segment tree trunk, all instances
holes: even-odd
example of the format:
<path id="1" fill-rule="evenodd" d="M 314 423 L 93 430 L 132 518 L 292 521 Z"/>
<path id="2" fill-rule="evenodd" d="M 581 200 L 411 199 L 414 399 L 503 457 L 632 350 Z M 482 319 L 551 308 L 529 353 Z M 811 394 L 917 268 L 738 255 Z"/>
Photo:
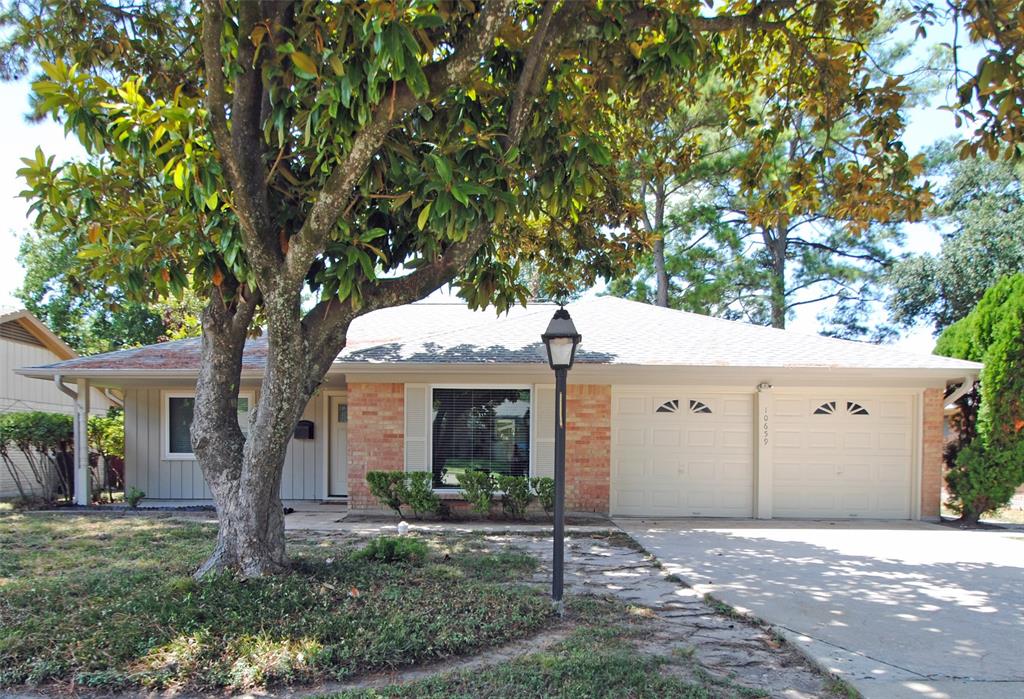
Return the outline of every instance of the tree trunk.
<path id="1" fill-rule="evenodd" d="M 288 568 L 280 487 L 287 448 L 297 422 L 343 344 L 350 317 L 334 329 L 333 336 L 310 342 L 303 326 L 299 294 L 271 290 L 263 296 L 268 323 L 266 367 L 257 401 L 250 409 L 249 438 L 244 436 L 236 420 L 242 356 L 249 318 L 237 315 L 227 318 L 218 298 L 212 300 L 203 317 L 203 362 L 197 386 L 195 414 L 192 427 L 192 443 L 212 494 L 220 523 L 215 550 L 195 574 L 197 578 L 212 572 L 231 569 L 252 577 L 282 572 Z"/>
<path id="2" fill-rule="evenodd" d="M 664 179 L 659 179 L 654 186 L 655 206 L 653 226 L 656 236 L 653 246 L 653 259 L 656 283 L 656 292 L 655 305 L 662 307 L 668 307 L 668 276 L 666 271 L 665 254 L 665 238 L 666 230 L 664 221 L 667 196 Z"/>
<path id="3" fill-rule="evenodd" d="M 771 311 L 771 326 L 780 329 L 784 329 L 786 324 L 786 268 L 787 232 L 785 225 L 780 224 L 774 235 L 766 230 L 763 234 L 764 241 L 768 251 L 771 266 L 769 295 Z"/>
<path id="4" fill-rule="evenodd" d="M 231 568 L 251 577 L 286 570 L 283 510 L 279 495 L 284 450 L 287 446 L 287 436 L 279 448 L 269 448 L 268 439 L 254 439 L 262 426 L 257 418 L 249 428 L 253 439 L 246 440 L 237 419 L 237 403 L 244 345 L 255 302 L 246 303 L 240 298 L 230 304 L 219 291 L 213 293 L 203 314 L 202 359 L 197 383 L 194 416 L 191 431 L 191 442 L 214 501 L 219 523 L 217 545 L 209 558 L 196 572 L 196 577 Z M 267 437 L 280 440 L 280 431 L 268 432 Z M 249 406 L 254 416 L 261 412 L 258 406 Z M 268 356 L 268 376 L 271 363 Z"/>

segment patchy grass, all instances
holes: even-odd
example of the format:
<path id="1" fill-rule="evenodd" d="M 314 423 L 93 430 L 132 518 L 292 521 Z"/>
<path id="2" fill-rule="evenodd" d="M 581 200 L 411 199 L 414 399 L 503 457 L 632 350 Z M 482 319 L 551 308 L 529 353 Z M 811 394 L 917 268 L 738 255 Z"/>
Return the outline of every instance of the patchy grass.
<path id="1" fill-rule="evenodd" d="M 456 546 L 448 550 L 428 540 L 433 548 L 421 565 L 354 559 L 355 550 L 366 541 L 328 537 L 299 539 L 290 543 L 294 572 L 268 579 L 242 580 L 224 574 L 197 584 L 189 575 L 213 548 L 215 529 L 207 525 L 144 517 L 98 517 L 8 513 L 0 521 L 0 687 L 58 684 L 114 690 L 179 688 L 205 690 L 237 690 L 274 685 L 345 679 L 359 673 L 439 660 L 530 635 L 552 621 L 551 605 L 541 591 L 514 584 L 537 563 L 517 551 L 490 557 L 492 565 L 481 559 L 482 553 Z"/>
<path id="2" fill-rule="evenodd" d="M 579 597 L 567 599 L 567 616 L 577 627 L 567 639 L 545 650 L 487 667 L 435 675 L 427 679 L 379 688 L 361 689 L 326 695 L 330 699 L 480 699 L 514 697 L 521 699 L 556 697 L 566 698 L 615 699 L 626 697 L 637 699 L 659 699 L 666 697 L 685 699 L 716 699 L 728 697 L 763 696 L 761 692 L 742 687 L 727 679 L 712 677 L 698 666 L 693 658 L 693 648 L 682 642 L 677 649 L 663 654 L 644 652 L 638 646 L 645 635 L 645 615 L 637 613 L 640 609 L 602 598 Z"/>

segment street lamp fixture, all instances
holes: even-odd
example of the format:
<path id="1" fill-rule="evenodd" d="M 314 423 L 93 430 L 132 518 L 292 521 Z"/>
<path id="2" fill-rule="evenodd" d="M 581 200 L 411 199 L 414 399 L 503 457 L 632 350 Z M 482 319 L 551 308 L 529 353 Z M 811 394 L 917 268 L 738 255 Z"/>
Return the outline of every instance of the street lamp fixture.
<path id="1" fill-rule="evenodd" d="M 555 492 L 554 513 L 552 598 L 561 614 L 564 582 L 564 524 L 565 468 L 566 392 L 567 373 L 574 363 L 577 348 L 582 338 L 576 329 L 568 312 L 563 306 L 556 311 L 545 332 L 541 336 L 546 348 L 549 365 L 555 372 L 556 381 L 555 410 L 555 459 L 554 470 Z"/>

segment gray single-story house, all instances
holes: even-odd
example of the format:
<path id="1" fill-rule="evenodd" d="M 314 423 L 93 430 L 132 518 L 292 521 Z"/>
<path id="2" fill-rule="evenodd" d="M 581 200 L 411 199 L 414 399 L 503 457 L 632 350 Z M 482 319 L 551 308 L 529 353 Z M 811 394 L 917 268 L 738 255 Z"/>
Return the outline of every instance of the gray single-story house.
<path id="1" fill-rule="evenodd" d="M 609 297 L 596 297 L 567 306 L 583 339 L 569 382 L 567 425 L 567 499 L 569 509 L 625 516 L 685 516 L 937 519 L 941 497 L 944 394 L 977 377 L 981 364 L 707 317 Z M 318 394 L 310 402 L 288 452 L 281 493 L 284 500 L 347 500 L 352 509 L 378 509 L 364 482 L 367 470 L 429 471 L 444 497 L 459 498 L 455 474 L 469 466 L 522 475 L 550 475 L 553 469 L 554 385 L 539 338 L 556 307 L 542 302 L 501 315 L 449 303 L 423 302 L 374 312 L 353 322 L 347 348 L 338 356 Z M 192 504 L 210 496 L 189 444 L 192 399 L 200 350 L 197 338 L 20 369 L 24 376 L 120 389 L 124 394 L 126 417 L 126 482 L 145 491 L 149 500 Z M 244 356 L 238 419 L 245 425 L 264 370 L 265 339 L 252 339 Z"/>

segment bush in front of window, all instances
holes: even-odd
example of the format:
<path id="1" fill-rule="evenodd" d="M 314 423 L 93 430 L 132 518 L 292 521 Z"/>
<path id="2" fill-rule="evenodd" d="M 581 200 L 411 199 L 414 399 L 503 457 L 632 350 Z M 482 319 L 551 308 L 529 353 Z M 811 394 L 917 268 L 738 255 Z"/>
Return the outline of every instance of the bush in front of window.
<path id="1" fill-rule="evenodd" d="M 406 474 L 404 486 L 403 502 L 411 508 L 416 518 L 421 518 L 424 514 L 437 515 L 441 513 L 442 503 L 439 497 L 435 494 L 433 489 L 432 474 L 428 472 L 414 472 Z"/>
<path id="2" fill-rule="evenodd" d="M 479 515 L 489 515 L 494 496 L 495 486 L 494 477 L 488 472 L 477 470 L 467 470 L 457 475 L 459 485 L 463 492 L 463 496 L 470 505 L 471 509 Z"/>
<path id="3" fill-rule="evenodd" d="M 554 501 L 555 497 L 554 488 L 555 486 L 554 479 L 549 477 L 532 477 L 530 482 L 539 502 L 547 514 L 552 514 L 554 509 Z"/>
<path id="4" fill-rule="evenodd" d="M 497 488 L 502 492 L 502 508 L 506 515 L 514 519 L 525 519 L 528 507 L 535 497 L 530 488 L 530 481 L 526 476 L 496 475 Z"/>
<path id="5" fill-rule="evenodd" d="M 371 494 L 375 497 L 386 507 L 395 511 L 399 517 L 403 516 L 401 508 L 405 498 L 405 473 L 401 471 L 371 471 L 367 473 L 366 478 Z"/>

